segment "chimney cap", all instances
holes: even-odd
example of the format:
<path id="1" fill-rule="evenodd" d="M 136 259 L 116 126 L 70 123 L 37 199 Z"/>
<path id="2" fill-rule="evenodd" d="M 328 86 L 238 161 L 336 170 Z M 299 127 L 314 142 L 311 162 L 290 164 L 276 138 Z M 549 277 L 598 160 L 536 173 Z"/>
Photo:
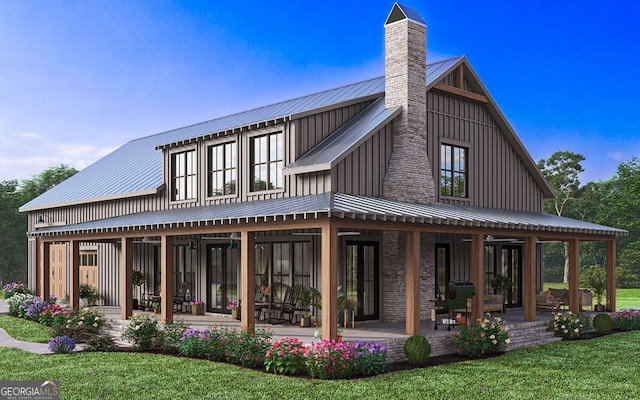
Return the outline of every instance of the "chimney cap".
<path id="1" fill-rule="evenodd" d="M 406 6 L 395 3 L 385 23 L 387 25 L 402 20 L 407 19 L 422 25 L 426 26 L 425 22 L 419 14 L 418 12 Z"/>

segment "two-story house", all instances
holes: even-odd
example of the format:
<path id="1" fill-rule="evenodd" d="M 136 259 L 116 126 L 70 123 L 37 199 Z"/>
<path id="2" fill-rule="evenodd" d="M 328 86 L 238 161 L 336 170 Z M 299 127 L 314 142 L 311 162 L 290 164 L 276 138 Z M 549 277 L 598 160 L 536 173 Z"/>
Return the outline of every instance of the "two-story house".
<path id="1" fill-rule="evenodd" d="M 446 293 L 448 281 L 471 281 L 477 290 L 471 304 L 474 316 L 483 315 L 483 293 L 491 291 L 489 281 L 496 275 L 508 276 L 512 284 L 504 300 L 506 307 L 523 307 L 526 320 L 535 320 L 535 293 L 542 287 L 541 246 L 546 241 L 568 241 L 571 272 L 570 307 L 578 308 L 578 241 L 606 241 L 608 293 L 615 293 L 615 241 L 626 231 L 542 213 L 543 200 L 555 194 L 465 57 L 427 62 L 425 22 L 415 10 L 394 4 L 385 23 L 385 76 L 133 140 L 22 207 L 29 215 L 30 284 L 42 295 L 69 295 L 71 305 L 77 307 L 79 282 L 91 282 L 98 287 L 105 305 L 120 305 L 123 319 L 131 315 L 134 294 L 131 282 L 133 270 L 141 270 L 146 280 L 141 292 L 161 292 L 163 319 L 172 319 L 171 297 L 180 285 L 188 287 L 193 299 L 204 301 L 209 312 L 228 313 L 228 301 L 241 300 L 243 326 L 253 325 L 256 288 L 269 288 L 272 296 L 281 296 L 285 288 L 297 284 L 321 288 L 323 337 L 335 337 L 337 287 L 357 301 L 356 320 L 405 321 L 407 334 L 419 333 L 419 320 L 430 319 L 433 296 Z"/>

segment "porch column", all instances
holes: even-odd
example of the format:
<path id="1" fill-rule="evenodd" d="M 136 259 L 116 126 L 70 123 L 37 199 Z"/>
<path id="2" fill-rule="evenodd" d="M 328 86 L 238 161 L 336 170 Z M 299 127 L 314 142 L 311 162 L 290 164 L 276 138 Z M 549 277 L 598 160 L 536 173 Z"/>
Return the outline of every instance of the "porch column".
<path id="1" fill-rule="evenodd" d="M 484 238 L 484 234 L 473 234 L 472 237 L 471 260 L 471 280 L 475 287 L 475 294 L 472 298 L 472 318 L 474 321 L 484 317 Z"/>
<path id="2" fill-rule="evenodd" d="M 616 311 L 616 243 L 615 239 L 606 242 L 606 299 L 610 306 L 612 311 Z"/>
<path id="3" fill-rule="evenodd" d="M 326 339 L 337 340 L 337 275 L 338 251 L 337 228 L 328 221 L 322 226 L 321 264 L 322 292 L 322 338 Z"/>
<path id="4" fill-rule="evenodd" d="M 536 243 L 536 239 L 533 237 L 526 237 L 524 243 L 524 321 L 536 321 Z"/>
<path id="5" fill-rule="evenodd" d="M 569 277 L 568 281 L 569 291 L 569 310 L 575 312 L 579 311 L 580 296 L 579 289 L 579 239 L 571 239 L 569 242 Z"/>
<path id="6" fill-rule="evenodd" d="M 406 234 L 406 329 L 406 335 L 420 335 L 420 232 L 408 231 Z"/>
<path id="7" fill-rule="evenodd" d="M 133 238 L 122 238 L 121 251 L 121 318 L 125 320 L 132 316 L 132 304 L 133 290 L 132 285 L 133 263 Z"/>
<path id="8" fill-rule="evenodd" d="M 173 250 L 173 236 L 163 235 L 161 237 L 161 307 L 162 323 L 173 321 L 173 297 L 174 293 L 173 282 Z"/>
<path id="9" fill-rule="evenodd" d="M 254 232 L 246 231 L 242 231 L 240 247 L 241 255 L 241 272 L 240 276 L 241 282 L 241 293 L 242 297 L 241 310 L 241 325 L 243 329 L 253 330 L 255 327 L 255 239 Z"/>
<path id="10" fill-rule="evenodd" d="M 37 253 L 37 285 L 36 290 L 38 295 L 45 301 L 49 298 L 50 292 L 50 278 L 51 274 L 50 267 L 50 242 L 44 242 L 39 236 L 36 240 Z"/>
<path id="11" fill-rule="evenodd" d="M 69 265 L 69 287 L 70 285 L 69 299 L 70 303 L 69 304 L 72 309 L 79 309 L 79 296 L 80 274 L 79 269 L 80 261 L 79 246 L 80 242 L 77 240 L 71 240 L 69 243 L 69 252 L 70 256 Z"/>

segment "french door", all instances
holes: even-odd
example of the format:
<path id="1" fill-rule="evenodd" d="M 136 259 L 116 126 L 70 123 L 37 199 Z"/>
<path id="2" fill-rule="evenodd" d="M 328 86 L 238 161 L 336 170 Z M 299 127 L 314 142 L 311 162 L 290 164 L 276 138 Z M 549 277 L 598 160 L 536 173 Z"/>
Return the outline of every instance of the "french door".
<path id="1" fill-rule="evenodd" d="M 522 306 L 522 246 L 502 246 L 502 263 L 501 274 L 509 277 L 511 284 L 511 288 L 506 291 L 505 300 L 505 307 L 518 307 Z"/>
<path id="2" fill-rule="evenodd" d="M 239 250 L 232 246 L 226 245 L 209 244 L 207 248 L 208 267 L 207 268 L 207 278 L 209 283 L 207 291 L 208 300 L 207 305 L 208 311 L 213 312 L 230 313 L 229 302 L 238 301 L 238 293 L 239 271 L 238 265 L 239 259 Z"/>
<path id="3" fill-rule="evenodd" d="M 356 300 L 355 319 L 362 320 L 377 319 L 379 316 L 379 303 L 378 298 L 379 286 L 379 247 L 378 242 L 356 241 L 346 241 L 346 277 L 345 294 L 347 298 L 352 298 Z"/>

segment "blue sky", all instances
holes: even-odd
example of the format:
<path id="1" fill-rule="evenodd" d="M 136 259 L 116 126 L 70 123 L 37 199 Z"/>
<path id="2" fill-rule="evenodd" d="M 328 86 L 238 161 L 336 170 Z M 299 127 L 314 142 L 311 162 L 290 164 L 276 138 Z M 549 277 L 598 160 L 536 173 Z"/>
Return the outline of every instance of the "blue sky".
<path id="1" fill-rule="evenodd" d="M 394 2 L 280 1 L 257 2 L 245 1 L 52 1 L 3 1 L 0 15 L 0 180 L 29 178 L 48 167 L 66 163 L 80 169 L 132 139 L 326 89 L 383 75 L 383 23 Z M 620 162 L 640 155 L 640 35 L 637 28 L 640 2 L 475 1 L 411 0 L 400 2 L 418 11 L 427 23 L 428 60 L 435 61 L 464 53 L 536 161 L 562 149 L 585 155 L 583 182 L 611 178 Z"/>

